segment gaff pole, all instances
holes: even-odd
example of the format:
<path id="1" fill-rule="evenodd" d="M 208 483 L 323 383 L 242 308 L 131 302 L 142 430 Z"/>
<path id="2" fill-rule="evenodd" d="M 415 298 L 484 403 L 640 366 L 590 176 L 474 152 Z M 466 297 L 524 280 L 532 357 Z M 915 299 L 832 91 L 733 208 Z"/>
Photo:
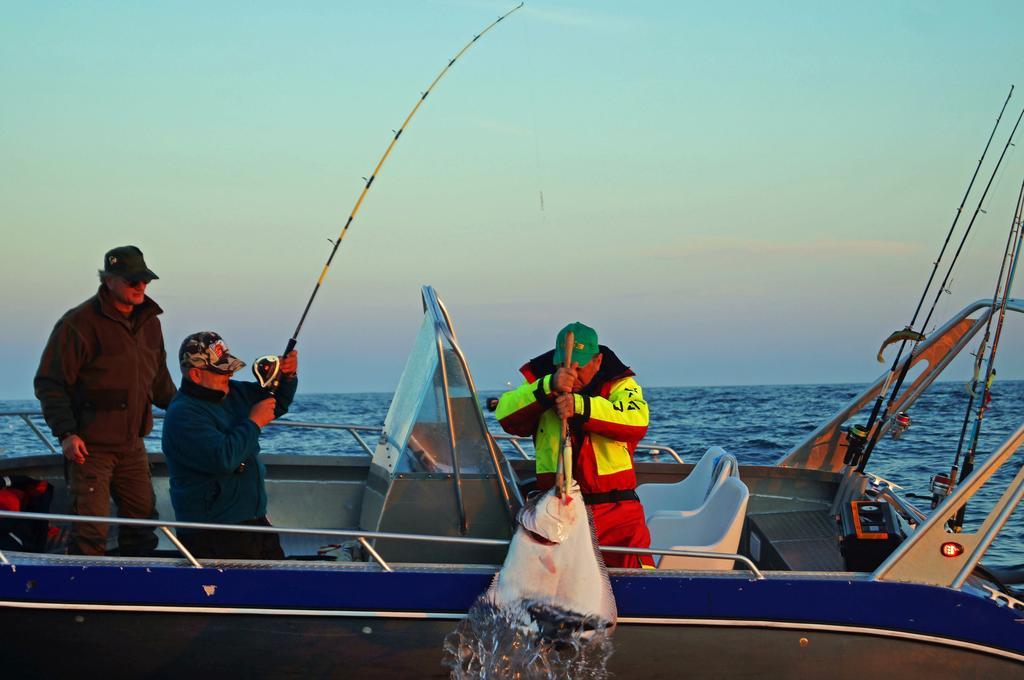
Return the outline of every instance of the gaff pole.
<path id="1" fill-rule="evenodd" d="M 1009 101 L 1014 91 L 1014 86 L 1012 85 L 999 113 L 997 119 L 975 168 L 966 190 L 947 233 L 946 237 L 920 298 L 907 329 L 913 332 L 913 329 L 941 262 L 974 184 Z M 894 359 L 888 375 L 879 393 L 865 429 L 870 434 L 877 419 L 888 390 L 897 374 L 899 363 L 907 343 L 905 338 L 901 343 Z M 859 461 L 851 461 L 854 465 Z"/>
<path id="2" fill-rule="evenodd" d="M 561 449 L 558 460 L 556 478 L 557 493 L 562 497 L 563 503 L 568 504 L 570 499 L 569 495 L 572 484 L 572 442 L 567 419 L 562 417 L 560 435 Z M 563 368 L 569 369 L 572 364 L 571 360 L 575 342 L 574 334 L 570 329 L 566 334 L 563 347 Z"/>
<path id="3" fill-rule="evenodd" d="M 921 325 L 922 337 L 947 285 L 953 270 L 985 201 L 988 193 L 999 170 L 1024 115 L 1023 108 L 998 159 L 969 223 L 965 229 L 956 251 L 953 256 L 943 280 L 939 286 L 934 300 L 924 321 Z M 865 449 L 857 468 L 857 472 L 863 472 L 870 456 L 879 439 L 884 424 L 898 393 L 909 371 L 913 354 L 921 340 L 915 340 L 910 356 L 901 370 L 884 409 L 873 431 L 869 430 L 870 438 Z"/>
<path id="4" fill-rule="evenodd" d="M 314 300 L 325 278 L 329 268 L 338 250 L 376 177 L 408 124 L 432 90 L 462 55 L 466 52 L 484 35 L 504 19 L 522 7 L 524 3 L 521 3 L 498 18 L 473 37 L 442 69 L 417 101 L 398 130 L 394 134 L 392 139 L 367 180 L 352 209 L 338 237 L 333 243 L 333 247 L 309 298 L 294 332 L 289 340 L 284 354 L 286 355 L 295 348 L 298 336 Z"/>

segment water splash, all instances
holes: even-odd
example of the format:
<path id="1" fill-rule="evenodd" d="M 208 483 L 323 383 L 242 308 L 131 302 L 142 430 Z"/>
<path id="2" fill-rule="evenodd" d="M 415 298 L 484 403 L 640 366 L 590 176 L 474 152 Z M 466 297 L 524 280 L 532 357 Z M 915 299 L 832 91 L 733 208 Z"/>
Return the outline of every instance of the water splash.
<path id="1" fill-rule="evenodd" d="M 610 677 L 606 667 L 613 650 L 611 630 L 606 622 L 595 617 L 584 617 L 544 603 L 524 602 L 509 608 L 498 608 L 482 597 L 470 610 L 466 618 L 445 638 L 443 665 L 450 669 L 452 678 L 467 680 L 543 679 L 604 680 Z"/>

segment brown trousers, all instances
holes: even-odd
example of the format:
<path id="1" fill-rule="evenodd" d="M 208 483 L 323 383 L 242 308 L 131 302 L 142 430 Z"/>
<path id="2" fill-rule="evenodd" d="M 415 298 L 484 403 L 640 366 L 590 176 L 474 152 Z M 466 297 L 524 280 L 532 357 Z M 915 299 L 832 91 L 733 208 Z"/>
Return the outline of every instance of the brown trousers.
<path id="1" fill-rule="evenodd" d="M 177 535 L 189 551 L 197 558 L 267 560 L 281 560 L 285 558 L 278 533 L 241 532 L 228 530 L 200 530 L 186 531 L 178 530 Z M 240 522 L 244 525 L 261 526 L 271 526 L 266 517 Z"/>
<path id="2" fill-rule="evenodd" d="M 73 514 L 105 517 L 109 514 L 111 496 L 117 505 L 117 517 L 144 519 L 157 519 L 151 473 L 145 448 L 140 439 L 135 447 L 120 451 L 99 450 L 91 447 L 83 465 L 70 464 L 70 489 Z M 108 525 L 100 523 L 75 523 L 72 527 L 68 547 L 69 554 L 106 555 Z M 121 526 L 118 531 L 119 555 L 146 555 L 156 548 L 157 538 L 152 528 Z"/>

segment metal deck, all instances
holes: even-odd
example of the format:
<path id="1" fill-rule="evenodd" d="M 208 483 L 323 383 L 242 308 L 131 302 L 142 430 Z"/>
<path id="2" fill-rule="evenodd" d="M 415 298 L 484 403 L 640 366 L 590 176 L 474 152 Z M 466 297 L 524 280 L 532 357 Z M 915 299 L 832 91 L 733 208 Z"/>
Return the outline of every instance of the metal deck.
<path id="1" fill-rule="evenodd" d="M 829 509 L 811 501 L 800 503 L 793 510 L 794 500 L 790 499 L 785 502 L 791 509 L 784 509 L 780 499 L 752 497 L 751 505 L 753 509 L 748 514 L 749 532 L 747 549 L 757 564 L 763 568 L 799 571 L 842 571 L 846 569 L 844 559 L 840 551 L 839 532 L 836 522 Z"/>

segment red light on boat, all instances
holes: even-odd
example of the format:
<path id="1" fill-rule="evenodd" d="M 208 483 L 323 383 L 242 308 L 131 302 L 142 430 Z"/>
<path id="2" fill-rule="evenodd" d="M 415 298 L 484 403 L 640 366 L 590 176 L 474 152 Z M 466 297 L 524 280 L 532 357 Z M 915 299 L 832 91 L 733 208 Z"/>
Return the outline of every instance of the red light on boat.
<path id="1" fill-rule="evenodd" d="M 959 557 L 964 551 L 964 546 L 955 542 L 945 542 L 940 546 L 941 554 L 945 557 Z"/>

